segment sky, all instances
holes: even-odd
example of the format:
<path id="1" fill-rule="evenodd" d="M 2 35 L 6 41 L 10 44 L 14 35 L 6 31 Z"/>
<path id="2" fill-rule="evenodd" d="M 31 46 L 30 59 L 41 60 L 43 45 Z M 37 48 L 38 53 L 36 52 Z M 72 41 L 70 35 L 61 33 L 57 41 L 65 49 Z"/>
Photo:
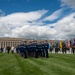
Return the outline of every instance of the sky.
<path id="1" fill-rule="evenodd" d="M 71 39 L 75 38 L 75 0 L 0 0 L 0 37 L 13 37 L 18 38 L 35 39 L 40 39 L 57 40 L 62 40 Z"/>

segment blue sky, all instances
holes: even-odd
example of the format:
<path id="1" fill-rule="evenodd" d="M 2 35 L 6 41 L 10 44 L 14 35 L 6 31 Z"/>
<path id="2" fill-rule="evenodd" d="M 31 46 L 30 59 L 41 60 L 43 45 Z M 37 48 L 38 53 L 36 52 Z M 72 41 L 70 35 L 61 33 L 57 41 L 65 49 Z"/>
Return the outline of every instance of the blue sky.
<path id="1" fill-rule="evenodd" d="M 75 32 L 74 34 L 75 30 L 74 31 L 75 27 L 75 0 L 0 0 L 0 37 L 18 37 L 32 39 L 55 39 L 53 40 L 58 39 L 56 40 L 61 39 L 71 39 L 75 37 Z"/>
<path id="2" fill-rule="evenodd" d="M 0 0 L 0 9 L 1 9 L 7 14 L 9 14 L 17 12 L 27 12 L 40 10 L 45 9 L 46 10 L 50 10 L 50 13 L 54 12 L 56 10 L 61 8 L 60 5 L 60 1 L 54 0 Z"/>

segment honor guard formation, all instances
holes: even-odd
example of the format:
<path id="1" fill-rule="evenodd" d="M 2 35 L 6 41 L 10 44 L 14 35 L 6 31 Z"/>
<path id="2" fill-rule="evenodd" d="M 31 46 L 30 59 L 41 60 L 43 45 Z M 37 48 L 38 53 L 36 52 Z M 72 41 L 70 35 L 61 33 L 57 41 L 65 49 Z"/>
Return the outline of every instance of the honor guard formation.
<path id="1" fill-rule="evenodd" d="M 0 53 L 7 52 L 9 54 L 11 50 L 12 55 L 14 53 L 16 53 L 25 58 L 32 57 L 36 58 L 41 57 L 49 58 L 47 57 L 49 57 L 49 53 L 57 53 L 70 54 L 75 54 L 75 39 L 73 40 L 66 40 L 68 41 L 64 40 L 63 41 L 59 40 L 61 41 L 52 42 L 48 42 L 48 40 L 40 41 L 36 40 L 28 41 L 20 41 L 20 44 L 16 46 L 12 46 L 11 48 L 11 46 L 3 47 L 1 45 L 0 52 Z"/>
<path id="2" fill-rule="evenodd" d="M 48 53 L 49 45 L 47 42 L 48 41 L 43 42 L 39 42 L 39 44 L 36 40 L 28 43 L 27 42 L 27 41 L 22 42 L 21 44 L 16 47 L 16 50 L 18 54 L 21 54 L 19 55 L 25 58 L 29 57 L 33 57 L 37 58 L 40 57 L 44 57 L 48 58 L 49 57 Z"/>

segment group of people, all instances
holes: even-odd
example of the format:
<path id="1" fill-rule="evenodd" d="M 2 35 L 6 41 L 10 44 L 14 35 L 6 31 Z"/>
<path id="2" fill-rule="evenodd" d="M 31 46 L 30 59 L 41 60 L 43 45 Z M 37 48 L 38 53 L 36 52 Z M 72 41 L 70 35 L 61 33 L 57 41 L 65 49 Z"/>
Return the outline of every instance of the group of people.
<path id="1" fill-rule="evenodd" d="M 53 51 L 56 53 L 60 52 L 64 54 L 65 53 L 66 55 L 67 52 L 71 54 L 74 54 L 75 52 L 75 40 L 73 41 L 65 41 L 53 43 L 50 44 L 50 52 L 54 52 Z"/>
<path id="2" fill-rule="evenodd" d="M 75 52 L 75 38 L 74 41 L 60 41 L 53 43 L 48 43 L 47 39 L 46 41 L 41 41 L 39 42 L 35 40 L 30 42 L 26 41 L 21 42 L 21 44 L 15 47 L 11 46 L 13 47 L 8 46 L 5 48 L 1 47 L 0 50 L 1 53 L 6 52 L 9 54 L 11 50 L 12 54 L 14 53 L 14 52 L 19 54 L 21 56 L 25 58 L 29 57 L 33 57 L 37 58 L 40 57 L 44 57 L 48 58 L 49 56 L 48 52 L 49 52 L 53 53 L 51 52 L 58 53 L 60 52 L 64 54 L 65 53 L 66 55 L 67 51 L 71 54 L 74 54 Z"/>
<path id="3" fill-rule="evenodd" d="M 11 46 L 7 46 L 6 48 L 1 47 L 0 50 L 1 53 L 6 52 L 9 54 L 11 52 L 13 54 L 15 49 L 14 46 L 10 47 Z"/>
<path id="4" fill-rule="evenodd" d="M 48 58 L 49 57 L 48 53 L 49 45 L 46 41 L 44 42 L 39 42 L 39 43 L 36 41 L 29 42 L 25 41 L 23 42 L 19 45 L 16 47 L 16 49 L 17 53 L 21 55 L 22 57 L 26 58 L 31 56 L 36 58 L 40 57 L 44 57 Z"/>

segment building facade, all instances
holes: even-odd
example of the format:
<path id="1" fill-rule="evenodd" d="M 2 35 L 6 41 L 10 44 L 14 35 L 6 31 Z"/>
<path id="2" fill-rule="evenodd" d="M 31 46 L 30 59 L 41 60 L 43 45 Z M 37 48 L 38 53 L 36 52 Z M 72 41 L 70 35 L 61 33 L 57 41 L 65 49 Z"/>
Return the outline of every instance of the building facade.
<path id="1" fill-rule="evenodd" d="M 3 47 L 7 48 L 5 47 L 9 46 L 11 47 L 14 46 L 15 47 L 20 44 L 22 40 L 26 40 L 23 38 L 0 38 L 0 48 Z"/>
<path id="2" fill-rule="evenodd" d="M 9 46 L 12 47 L 12 46 L 16 47 L 17 45 L 21 44 L 22 41 L 26 41 L 29 42 L 34 40 L 30 40 L 23 38 L 0 38 L 0 48 L 3 47 L 7 48 L 5 47 Z M 56 40 L 48 40 L 47 39 L 48 43 L 53 43 L 58 41 Z M 43 41 L 44 42 L 46 40 L 37 40 L 38 42 L 42 42 Z"/>

